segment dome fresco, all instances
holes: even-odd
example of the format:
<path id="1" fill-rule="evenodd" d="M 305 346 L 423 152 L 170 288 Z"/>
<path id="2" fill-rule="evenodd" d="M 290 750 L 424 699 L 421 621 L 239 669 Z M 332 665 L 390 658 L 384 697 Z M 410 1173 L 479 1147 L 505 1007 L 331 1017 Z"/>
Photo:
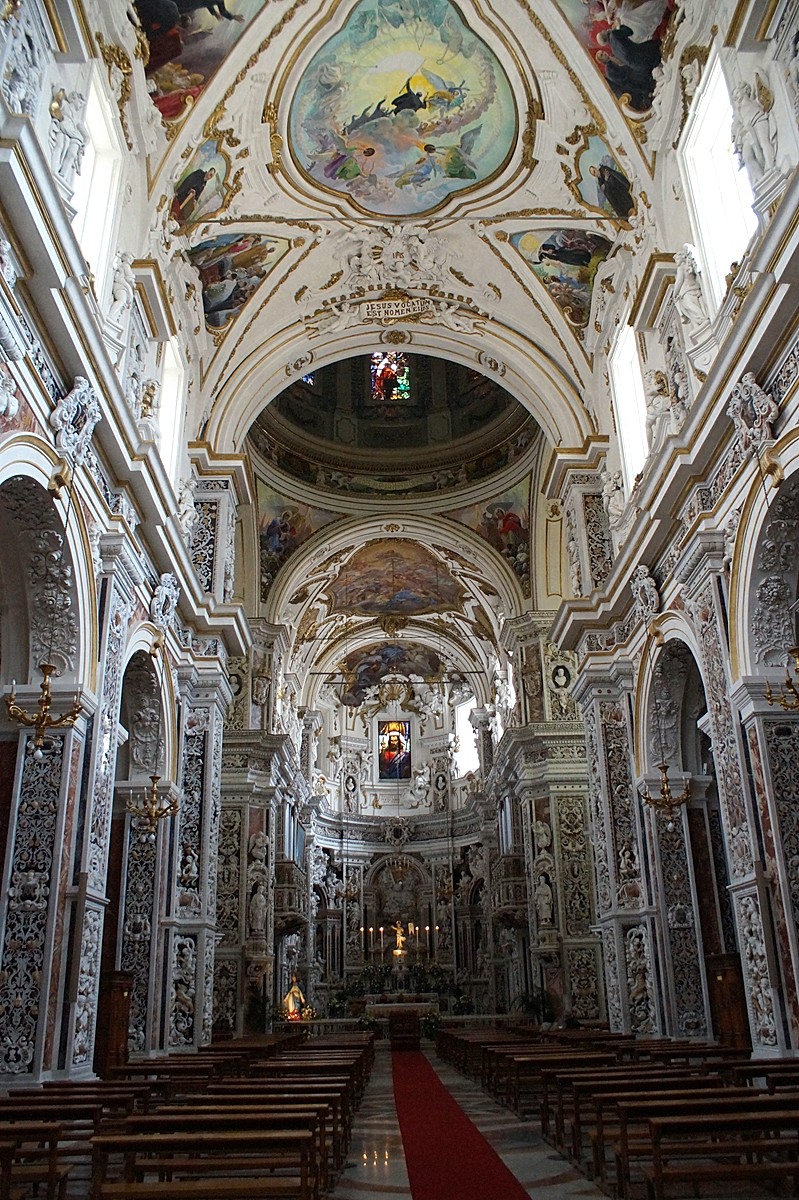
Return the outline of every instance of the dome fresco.
<path id="1" fill-rule="evenodd" d="M 496 176 L 515 148 L 518 126 L 516 107 L 507 77 L 496 55 L 468 27 L 456 7 L 445 0 L 416 0 L 411 5 L 388 0 L 365 0 L 353 10 L 344 27 L 322 46 L 305 70 L 293 96 L 289 121 L 290 145 L 295 160 L 309 180 L 349 198 L 362 211 L 375 215 L 411 216 L 436 210 L 454 193 L 472 189 Z"/>
<path id="2" fill-rule="evenodd" d="M 346 494 L 391 497 L 423 492 L 438 493 L 473 485 L 505 469 L 535 444 L 541 433 L 533 417 L 507 390 L 478 371 L 428 356 L 380 351 L 331 364 L 291 383 L 259 416 L 250 429 L 250 441 L 265 464 L 296 480 L 340 497 Z M 371 368 L 389 357 L 395 368 L 407 365 L 407 386 L 386 396 Z"/>

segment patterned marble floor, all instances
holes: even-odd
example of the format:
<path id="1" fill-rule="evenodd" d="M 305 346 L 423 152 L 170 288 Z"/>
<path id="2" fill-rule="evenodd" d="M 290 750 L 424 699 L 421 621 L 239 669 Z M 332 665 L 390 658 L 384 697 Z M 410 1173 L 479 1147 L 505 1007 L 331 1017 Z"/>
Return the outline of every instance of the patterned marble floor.
<path id="1" fill-rule="evenodd" d="M 430 1061 L 454 1098 L 531 1196 L 546 1200 L 566 1200 L 603 1197 L 603 1193 L 574 1169 L 542 1139 L 533 1122 L 520 1120 L 485 1094 L 479 1085 L 455 1072 L 430 1052 Z M 379 1043 L 371 1081 L 355 1123 L 348 1165 L 333 1192 L 333 1200 L 356 1200 L 384 1196 L 411 1197 L 393 1095 L 390 1052 L 387 1043 Z M 440 1200 L 458 1200 L 455 1196 L 440 1195 Z"/>

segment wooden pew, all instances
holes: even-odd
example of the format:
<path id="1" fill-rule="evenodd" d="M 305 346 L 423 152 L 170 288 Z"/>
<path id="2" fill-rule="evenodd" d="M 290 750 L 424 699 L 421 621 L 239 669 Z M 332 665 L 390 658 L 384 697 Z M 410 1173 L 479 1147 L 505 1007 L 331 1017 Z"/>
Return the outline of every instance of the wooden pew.
<path id="1" fill-rule="evenodd" d="M 799 1107 L 776 1109 L 764 1106 L 765 1112 L 753 1108 L 750 1112 L 695 1114 L 689 1116 L 661 1116 L 650 1118 L 649 1128 L 652 1145 L 652 1165 L 644 1171 L 648 1200 L 665 1200 L 666 1183 L 691 1182 L 693 1196 L 699 1182 L 750 1179 L 758 1181 L 793 1178 L 794 1194 L 799 1190 Z"/>
<path id="2" fill-rule="evenodd" d="M 130 1117 L 112 1128 L 111 1123 L 104 1124 L 102 1132 L 190 1132 L 196 1129 L 236 1128 L 308 1128 L 316 1134 L 321 1189 L 328 1190 L 331 1174 L 331 1167 L 335 1166 L 331 1107 L 326 1104 L 295 1103 L 284 1100 L 274 1104 L 239 1106 L 198 1104 L 166 1106 L 151 1114 Z"/>
<path id="3" fill-rule="evenodd" d="M 350 1106 L 347 1093 L 335 1084 L 312 1084 L 308 1082 L 298 1084 L 287 1082 L 274 1083 L 250 1081 L 251 1087 L 225 1087 L 222 1083 L 209 1088 L 208 1092 L 184 1103 L 211 1104 L 241 1107 L 249 1107 L 272 1103 L 324 1104 L 330 1108 L 334 1163 L 337 1169 L 341 1168 L 348 1149 L 354 1111 Z"/>
<path id="4" fill-rule="evenodd" d="M 619 1197 L 630 1196 L 632 1161 L 642 1162 L 645 1176 L 653 1161 L 654 1150 L 651 1135 L 651 1122 L 663 1118 L 693 1122 L 698 1133 L 702 1133 L 701 1126 L 707 1116 L 721 1121 L 730 1121 L 734 1128 L 737 1117 L 745 1120 L 751 1116 L 786 1111 L 786 1100 L 745 1089 L 728 1088 L 715 1097 L 702 1092 L 690 1097 L 683 1096 L 671 1098 L 660 1096 L 647 1100 L 637 1098 L 617 1104 L 620 1125 L 619 1135 L 613 1146 L 616 1169 L 616 1192 Z M 688 1146 L 685 1150 L 689 1157 L 695 1157 Z"/>
<path id="5" fill-rule="evenodd" d="M 229 1200 L 243 1196 L 284 1197 L 288 1200 L 315 1200 L 318 1195 L 318 1177 L 315 1133 L 307 1129 L 202 1129 L 188 1136 L 182 1132 L 163 1133 L 159 1132 L 98 1134 L 93 1139 L 92 1195 L 95 1200 L 136 1197 L 144 1198 L 214 1196 Z M 123 1178 L 111 1181 L 108 1177 L 111 1156 L 122 1156 Z"/>
<path id="6" fill-rule="evenodd" d="M 678 1083 L 672 1088 L 655 1084 L 653 1090 L 630 1088 L 626 1086 L 620 1090 L 597 1090 L 583 1099 L 584 1116 L 583 1128 L 587 1129 L 592 1150 L 588 1172 L 603 1188 L 609 1186 L 607 1166 L 607 1150 L 611 1149 L 611 1161 L 615 1161 L 615 1155 L 619 1139 L 624 1137 L 623 1124 L 619 1112 L 619 1105 L 631 1102 L 636 1106 L 661 1100 L 665 1103 L 679 1102 L 699 1099 L 706 1104 L 711 1104 L 715 1099 L 730 1094 L 730 1086 L 725 1079 L 706 1079 L 701 1083 Z"/>
<path id="7" fill-rule="evenodd" d="M 567 1071 L 548 1069 L 542 1072 L 542 1109 L 546 1102 L 549 1108 L 554 1108 L 554 1143 L 562 1152 L 570 1154 L 577 1164 L 581 1165 L 584 1137 L 583 1118 L 586 1104 L 590 1107 L 592 1097 L 600 1093 L 650 1091 L 655 1088 L 692 1090 L 700 1086 L 704 1089 L 721 1086 L 723 1082 L 697 1072 L 692 1074 L 684 1068 L 649 1069 L 645 1071 L 624 1064 L 614 1068 L 605 1068 L 599 1071 L 593 1068 L 578 1068 Z M 550 1092 L 555 1094 L 549 1103 Z M 546 1133 L 542 1116 L 542 1130 Z M 551 1124 L 548 1116 L 547 1127 Z"/>
<path id="8" fill-rule="evenodd" d="M 38 1190 L 39 1185 L 46 1185 L 47 1200 L 62 1200 L 66 1195 L 66 1189 L 70 1166 L 59 1161 L 58 1153 L 59 1143 L 63 1135 L 62 1127 L 58 1122 L 34 1120 L 4 1121 L 0 1122 L 0 1141 L 4 1147 L 0 1177 L 0 1200 L 7 1200 L 20 1188 Z"/>
<path id="9" fill-rule="evenodd" d="M 575 1057 L 573 1051 L 562 1048 L 535 1055 L 524 1055 L 516 1056 L 508 1063 L 508 1075 L 505 1101 L 518 1115 L 523 1116 L 530 1106 L 529 1111 L 535 1110 L 540 1093 L 541 1073 L 543 1069 L 567 1069 L 575 1065 Z M 617 1060 L 614 1052 L 586 1051 L 579 1057 L 582 1064 L 596 1067 L 616 1065 Z"/>
<path id="10" fill-rule="evenodd" d="M 150 1087 L 146 1084 L 120 1082 L 116 1084 L 110 1084 L 99 1081 L 74 1082 L 59 1081 L 46 1083 L 40 1087 L 15 1089 L 13 1095 L 27 1100 L 39 1100 L 45 1103 L 69 1102 L 97 1104 L 107 1113 L 131 1113 L 136 1109 L 147 1111 L 150 1098 Z"/>

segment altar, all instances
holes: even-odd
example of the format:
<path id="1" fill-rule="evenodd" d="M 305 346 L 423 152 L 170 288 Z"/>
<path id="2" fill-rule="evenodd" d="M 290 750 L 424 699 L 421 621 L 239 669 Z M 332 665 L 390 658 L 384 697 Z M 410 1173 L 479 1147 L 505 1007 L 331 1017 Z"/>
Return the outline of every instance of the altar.
<path id="1" fill-rule="evenodd" d="M 393 1015 L 400 1014 L 423 1016 L 433 1011 L 438 1012 L 439 1008 L 439 996 L 437 992 L 429 993 L 393 993 L 371 994 L 365 996 L 365 1015 L 378 1019 L 390 1019 Z"/>

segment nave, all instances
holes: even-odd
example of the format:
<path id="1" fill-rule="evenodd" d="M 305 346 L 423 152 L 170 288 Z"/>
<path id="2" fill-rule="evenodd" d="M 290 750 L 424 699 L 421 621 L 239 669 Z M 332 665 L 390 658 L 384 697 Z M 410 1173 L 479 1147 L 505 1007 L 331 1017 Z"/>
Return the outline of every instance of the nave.
<path id="1" fill-rule="evenodd" d="M 418 1019 L 392 1024 L 389 1041 L 355 1029 L 309 1038 L 304 1029 L 288 1029 L 256 1039 L 217 1042 L 202 1054 L 122 1063 L 94 1081 L 55 1081 L 0 1097 L 0 1196 L 5 1200 L 177 1200 L 353 1200 L 390 1196 L 420 1200 L 513 1200 L 612 1196 L 624 1200 L 681 1200 L 692 1197 L 744 1200 L 796 1193 L 799 1186 L 799 1069 L 795 1059 L 752 1058 L 720 1044 L 636 1038 L 604 1030 L 498 1023 L 442 1025 L 433 1041 L 421 1042 Z"/>
<path id="2" fill-rule="evenodd" d="M 538 1124 L 522 1120 L 484 1093 L 478 1082 L 462 1076 L 427 1047 L 427 1057 L 440 1080 L 473 1127 L 473 1141 L 456 1140 L 455 1152 L 460 1158 L 460 1172 L 446 1186 L 427 1191 L 431 1181 L 425 1179 L 424 1158 L 435 1146 L 407 1146 L 401 1133 L 393 1085 L 392 1058 L 385 1043 L 378 1044 L 373 1075 L 353 1130 L 353 1142 L 346 1169 L 333 1191 L 333 1200 L 363 1200 L 367 1197 L 391 1197 L 420 1200 L 429 1195 L 444 1200 L 514 1200 L 529 1195 L 554 1200 L 602 1197 L 601 1191 L 574 1168 L 542 1138 Z M 484 1176 L 476 1180 L 479 1191 L 466 1190 L 474 1182 L 469 1148 L 481 1139 L 517 1181 L 518 1194 L 507 1189 L 508 1180 L 503 1173 L 488 1181 L 501 1190 L 486 1191 Z M 407 1160 L 415 1157 L 421 1148 L 419 1190 L 411 1188 Z"/>

